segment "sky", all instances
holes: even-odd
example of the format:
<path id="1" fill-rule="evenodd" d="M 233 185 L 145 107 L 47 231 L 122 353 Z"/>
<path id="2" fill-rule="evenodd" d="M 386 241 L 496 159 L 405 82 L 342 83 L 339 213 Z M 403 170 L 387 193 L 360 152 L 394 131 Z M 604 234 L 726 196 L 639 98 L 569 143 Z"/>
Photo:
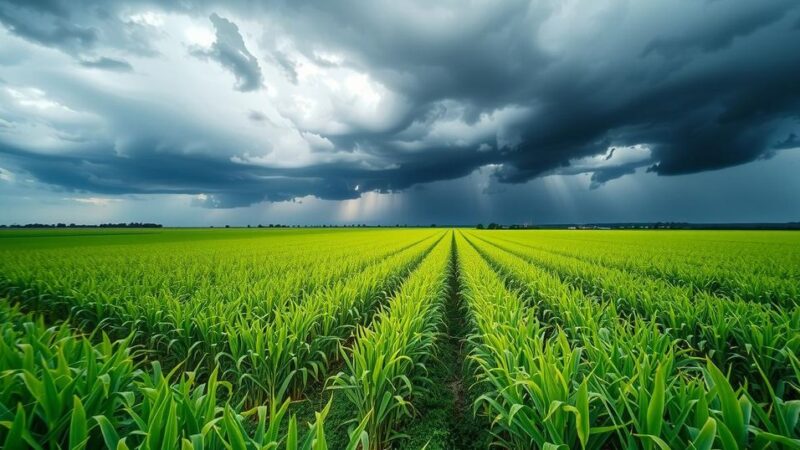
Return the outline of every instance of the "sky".
<path id="1" fill-rule="evenodd" d="M 660 221 L 719 222 L 779 222 L 800 220 L 800 3 L 795 0 L 592 0 L 290 1 L 0 0 L 0 223 L 146 221 L 175 226 L 282 224 L 377 224 L 566 223 Z"/>

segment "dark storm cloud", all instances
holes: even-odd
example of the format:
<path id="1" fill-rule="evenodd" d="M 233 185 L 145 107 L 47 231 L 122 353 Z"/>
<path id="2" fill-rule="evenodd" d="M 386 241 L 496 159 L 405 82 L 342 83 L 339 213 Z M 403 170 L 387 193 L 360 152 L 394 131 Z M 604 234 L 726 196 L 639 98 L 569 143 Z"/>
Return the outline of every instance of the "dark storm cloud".
<path id="1" fill-rule="evenodd" d="M 323 198 L 333 199 L 354 198 L 352 190 L 345 194 L 346 187 L 322 178 L 308 176 L 304 173 L 292 173 L 288 176 L 282 175 L 280 171 L 237 164 L 224 159 L 200 155 L 161 154 L 153 150 L 152 143 L 140 142 L 134 159 L 97 151 L 75 156 L 36 155 L 13 148 L 3 148 L 6 161 L 44 182 L 76 192 L 90 192 L 109 195 L 130 193 L 139 194 L 206 194 L 208 201 L 201 202 L 203 206 L 218 207 L 243 206 L 263 200 L 281 201 L 300 196 L 316 194 Z"/>
<path id="2" fill-rule="evenodd" d="M 429 2 L 286 2 L 255 5 L 251 2 L 164 2 L 159 9 L 213 24 L 215 40 L 208 49 L 194 48 L 191 54 L 216 61 L 236 77 L 235 89 L 253 95 L 277 73 L 301 89 L 301 58 L 322 67 L 365 73 L 401 100 L 402 107 L 380 109 L 348 122 L 334 132 L 321 131 L 327 123 L 307 125 L 293 116 L 277 125 L 254 105 L 241 109 L 238 119 L 265 130 L 264 155 L 284 143 L 268 133 L 291 122 L 298 134 L 330 146 L 302 164 L 267 165 L 235 157 L 255 151 L 246 142 L 211 133 L 225 126 L 224 117 L 208 123 L 186 123 L 180 112 L 155 114 L 123 101 L 90 109 L 111 123 L 103 139 L 91 139 L 81 151 L 61 154 L 34 152 L 17 142 L 0 148 L 14 166 L 44 182 L 67 189 L 104 193 L 168 193 L 205 194 L 196 204 L 211 207 L 229 207 L 312 195 L 327 199 L 352 199 L 367 191 L 399 191 L 421 183 L 462 177 L 491 163 L 494 182 L 516 184 L 551 174 L 591 174 L 591 188 L 643 169 L 665 176 L 700 172 L 741 165 L 800 145 L 800 82 L 800 3 L 794 0 L 689 2 L 608 0 L 568 6 L 544 2 L 515 0 L 486 6 L 460 1 Z M 109 23 L 134 24 L 119 18 L 118 12 L 140 4 L 111 2 L 102 6 L 116 22 L 101 21 L 96 8 L 69 3 L 13 1 L 0 6 L 0 20 L 14 35 L 76 55 L 103 45 L 122 51 L 135 47 L 130 39 L 110 39 Z M 640 145 L 650 150 L 644 157 L 618 160 L 608 148 Z M 81 64 L 112 69 L 115 61 L 82 55 Z M 264 24 L 261 40 L 239 29 L 250 22 Z M 355 100 L 315 98 L 346 111 Z M 394 116 L 380 126 L 364 125 L 363 116 Z M 115 151 L 119 135 L 135 142 L 121 155 Z M 365 159 L 337 157 L 358 151 Z M 277 49 L 275 36 L 291 44 Z M 243 35 L 261 48 L 247 48 Z M 585 162 L 608 153 L 605 162 Z M 200 140 L 204 152 L 189 151 Z M 134 39 L 147 49 L 148 39 Z M 130 69 L 122 60 L 118 70 Z"/>
<path id="3" fill-rule="evenodd" d="M 97 30 L 93 27 L 78 25 L 70 20 L 66 12 L 58 2 L 11 2 L 0 5 L 0 22 L 11 32 L 27 40 L 46 46 L 58 48 L 69 53 L 76 53 L 92 48 L 98 40 Z"/>
<path id="4" fill-rule="evenodd" d="M 615 48 L 594 49 L 583 47 L 571 49 L 575 54 L 549 52 L 532 42 L 535 31 L 552 12 L 532 2 L 510 2 L 490 11 L 480 21 L 471 21 L 467 11 L 462 23 L 437 23 L 445 30 L 418 29 L 402 15 L 381 8 L 341 8 L 326 4 L 302 7 L 302 14 L 317 15 L 313 25 L 316 33 L 330 37 L 364 67 L 373 70 L 386 84 L 411 97 L 415 112 L 402 127 L 434 110 L 443 99 L 454 99 L 466 105 L 465 122 L 508 104 L 531 105 L 535 110 L 529 121 L 515 125 L 521 141 L 511 148 L 494 152 L 490 161 L 504 166 L 497 174 L 501 182 L 520 182 L 567 167 L 571 159 L 602 153 L 611 145 L 647 144 L 654 150 L 650 170 L 663 175 L 691 173 L 743 164 L 769 154 L 771 142 L 784 127 L 798 128 L 797 112 L 800 108 L 800 83 L 796 82 L 800 63 L 800 35 L 784 19 L 800 10 L 798 2 L 786 1 L 760 3 L 721 0 L 687 6 L 669 5 L 670 18 L 646 16 L 641 19 L 658 21 L 652 30 L 638 30 Z M 358 133 L 335 138 L 338 144 L 358 143 L 379 148 L 391 137 L 384 134 Z M 598 45 L 615 37 L 615 21 L 598 28 L 586 45 Z M 593 175 L 598 184 L 633 171 L 627 166 Z M 626 7 L 608 19 L 624 18 Z M 388 26 L 383 14 L 398 18 Z M 348 23 L 352 26 L 337 32 L 340 23 Z M 690 20 L 689 15 L 699 15 L 703 20 Z"/>
<path id="5" fill-rule="evenodd" d="M 404 190 L 416 184 L 464 176 L 486 161 L 478 159 L 410 160 L 395 168 L 384 170 L 367 170 L 351 167 L 345 164 L 317 165 L 299 168 L 270 168 L 236 163 L 226 158 L 211 155 L 162 153 L 157 149 L 165 147 L 157 141 L 145 139 L 128 145 L 123 156 L 96 147 L 74 155 L 36 154 L 13 146 L 0 146 L 1 162 L 15 171 L 29 174 L 41 181 L 68 191 L 109 195 L 124 194 L 204 194 L 204 199 L 195 201 L 196 205 L 217 208 L 246 206 L 261 201 L 285 201 L 309 195 L 328 200 L 342 200 L 358 198 L 365 191 L 391 192 Z"/>
<path id="6" fill-rule="evenodd" d="M 772 24 L 783 17 L 789 11 L 785 3 L 776 2 L 771 4 L 766 4 L 755 10 L 743 8 L 739 9 L 733 8 L 727 11 L 719 11 L 724 15 L 721 19 L 711 23 L 706 27 L 700 27 L 689 33 L 682 33 L 666 37 L 655 37 L 645 48 L 643 55 L 647 56 L 651 52 L 671 57 L 679 57 L 683 55 L 689 50 L 696 48 L 704 52 L 711 52 L 720 50 L 730 46 L 736 38 L 745 37 L 768 25 Z"/>
<path id="7" fill-rule="evenodd" d="M 105 47 L 140 56 L 153 56 L 157 54 L 151 46 L 149 31 L 146 26 L 122 19 L 122 13 L 138 2 L 131 5 L 121 2 L 108 2 L 101 0 L 87 0 L 76 2 L 65 0 L 45 0 L 39 1 L 7 0 L 0 3 L 0 24 L 11 33 L 30 42 L 62 51 L 79 59 L 94 55 L 97 50 Z"/>
<path id="8" fill-rule="evenodd" d="M 255 90 L 262 87 L 263 79 L 258 60 L 248 50 L 236 24 L 214 13 L 209 17 L 216 30 L 216 40 L 209 50 L 193 50 L 194 54 L 215 60 L 234 74 L 236 78 L 236 89 L 243 92 Z"/>
<path id="9" fill-rule="evenodd" d="M 785 139 L 781 141 L 776 143 L 772 148 L 778 150 L 791 149 L 796 148 L 800 148 L 800 137 L 794 133 L 790 133 Z"/>

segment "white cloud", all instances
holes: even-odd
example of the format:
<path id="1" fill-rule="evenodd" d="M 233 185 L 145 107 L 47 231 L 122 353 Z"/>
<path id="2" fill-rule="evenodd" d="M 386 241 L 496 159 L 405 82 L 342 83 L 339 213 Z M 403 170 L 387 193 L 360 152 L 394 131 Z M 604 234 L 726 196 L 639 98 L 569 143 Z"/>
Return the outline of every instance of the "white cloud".
<path id="1" fill-rule="evenodd" d="M 328 139 L 317 134 L 310 132 L 301 132 L 302 136 L 308 143 L 311 148 L 316 151 L 331 151 L 335 150 L 335 145 Z"/>
<path id="2" fill-rule="evenodd" d="M 84 204 L 88 204 L 96 206 L 107 206 L 113 203 L 120 202 L 122 201 L 122 199 L 112 198 L 90 197 L 70 197 L 64 199 Z"/>
<path id="3" fill-rule="evenodd" d="M 157 28 L 162 27 L 165 23 L 165 15 L 162 13 L 154 11 L 145 11 L 130 15 L 128 19 L 133 23 L 139 25 L 143 25 Z"/>
<path id="4" fill-rule="evenodd" d="M 631 146 L 609 147 L 605 153 L 603 154 L 570 160 L 570 165 L 568 171 L 578 173 L 610 168 L 634 164 L 642 165 L 651 161 L 652 153 L 650 148 L 641 144 Z"/>
<path id="5" fill-rule="evenodd" d="M 427 123 L 416 123 L 400 134 L 401 139 L 392 142 L 399 149 L 407 151 L 421 151 L 431 147 L 442 147 L 471 148 L 477 145 L 480 152 L 490 151 L 492 147 L 486 142 L 494 141 L 497 149 L 512 148 L 519 144 L 521 139 L 518 133 L 514 130 L 517 125 L 530 117 L 532 113 L 531 108 L 511 105 L 486 113 L 481 113 L 476 120 L 471 121 L 467 119 L 467 107 L 459 102 L 451 101 L 444 101 L 439 106 L 441 111 L 435 119 Z"/>
<path id="6" fill-rule="evenodd" d="M 0 180 L 7 182 L 12 183 L 14 182 L 15 178 L 14 174 L 10 171 L 1 167 L 0 168 Z"/>
<path id="7" fill-rule="evenodd" d="M 70 113 L 76 113 L 70 108 L 48 98 L 43 90 L 36 88 L 13 88 L 9 87 L 5 89 L 9 96 L 21 106 L 41 110 L 59 110 Z"/>
<path id="8" fill-rule="evenodd" d="M 379 133 L 395 127 L 405 116 L 411 108 L 407 100 L 400 94 L 391 90 L 368 73 L 341 66 L 321 66 L 297 54 L 299 62 L 296 67 L 298 75 L 297 84 L 285 83 L 276 99 L 276 106 L 282 115 L 290 119 L 297 128 L 323 135 L 339 135 L 364 132 Z"/>
<path id="9" fill-rule="evenodd" d="M 192 47 L 198 47 L 204 49 L 210 49 L 216 41 L 216 36 L 214 32 L 210 27 L 206 27 L 192 24 L 184 30 L 184 35 L 186 44 Z"/>

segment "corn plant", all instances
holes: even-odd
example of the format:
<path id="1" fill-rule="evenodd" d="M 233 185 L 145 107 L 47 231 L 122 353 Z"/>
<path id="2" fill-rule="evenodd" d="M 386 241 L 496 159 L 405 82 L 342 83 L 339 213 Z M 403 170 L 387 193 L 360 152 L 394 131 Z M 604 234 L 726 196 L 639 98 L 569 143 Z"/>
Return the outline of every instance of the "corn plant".
<path id="1" fill-rule="evenodd" d="M 313 450 L 328 449 L 323 426 L 331 403 L 317 413 L 314 423 L 305 431 L 300 430 L 296 418 L 290 417 L 287 431 L 281 432 L 281 424 L 286 418 L 290 401 L 276 401 L 240 413 L 224 399 L 230 397 L 231 385 L 218 380 L 216 370 L 201 384 L 193 371 L 179 374 L 179 366 L 164 374 L 159 363 L 153 361 L 149 371 L 137 370 L 127 340 L 112 342 L 104 335 L 99 338 L 77 334 L 66 324 L 47 328 L 40 317 L 34 320 L 0 304 L 0 309 L 11 321 L 0 324 L 0 444 L 6 449 L 43 448 L 79 450 L 87 448 L 132 449 L 262 449 L 277 448 Z M 364 430 L 367 424 L 365 419 L 351 431 L 348 449 L 369 448 L 369 437 Z"/>
<path id="2" fill-rule="evenodd" d="M 92 345 L 89 338 L 74 336 L 72 331 L 66 324 L 47 328 L 41 318 L 34 320 L 27 318 L 16 327 L 10 322 L 0 324 L 0 421 L 7 428 L 0 427 L 0 441 L 24 442 L 33 447 L 40 445 L 51 448 L 75 448 L 70 443 L 85 445 L 93 442 L 79 424 L 87 417 L 102 415 L 115 418 L 124 398 L 132 393 L 131 386 L 138 373 L 134 367 L 129 347 L 130 339 L 112 342 L 103 334 L 98 344 Z M 80 440 L 73 432 L 82 431 Z"/>
<path id="3" fill-rule="evenodd" d="M 530 251 L 505 243 L 494 243 L 472 239 L 482 253 L 506 267 L 515 267 L 516 274 L 527 272 L 525 279 L 548 278 L 574 286 L 580 293 L 614 303 L 618 310 L 632 316 L 651 318 L 667 328 L 670 335 L 682 339 L 700 354 L 711 358 L 719 366 L 733 365 L 739 378 L 748 378 L 754 382 L 754 391 L 768 395 L 767 390 L 760 383 L 759 369 L 765 372 L 781 395 L 792 375 L 786 355 L 800 353 L 800 309 L 780 310 L 754 303 L 714 297 L 704 293 L 692 295 L 688 289 L 676 287 L 657 280 L 642 279 L 621 271 L 583 263 L 561 257 Z"/>
<path id="4" fill-rule="evenodd" d="M 628 318 L 618 315 L 615 303 L 601 297 L 585 296 L 584 291 L 570 286 L 545 272 L 532 270 L 521 259 L 475 241 L 464 240 L 478 250 L 505 277 L 506 286 L 523 290 L 541 312 L 536 317 L 548 317 L 565 328 L 570 336 L 571 345 L 582 349 L 590 375 L 587 379 L 589 397 L 602 402 L 606 406 L 595 420 L 595 430 L 615 430 L 617 445 L 626 448 L 674 448 L 684 446 L 708 448 L 713 445 L 722 445 L 726 448 L 745 448 L 762 443 L 794 444 L 794 422 L 785 419 L 790 408 L 778 395 L 773 395 L 772 404 L 777 413 L 765 408 L 758 418 L 750 414 L 753 404 L 751 395 L 743 386 L 738 392 L 732 388 L 729 375 L 724 375 L 710 360 L 704 368 L 691 351 L 660 328 L 658 323 L 639 317 Z M 775 383 L 762 373 L 765 386 Z M 704 374 L 705 384 L 697 378 L 700 373 Z M 737 415 L 734 402 L 741 411 Z"/>
<path id="5" fill-rule="evenodd" d="M 172 230 L 124 235 L 52 231 L 48 239 L 10 230 L 0 246 L 0 448 L 19 449 L 328 449 L 327 429 L 341 427 L 346 449 L 403 448 L 404 429 L 412 429 L 435 376 L 428 371 L 445 336 L 445 299 L 455 294 L 470 334 L 466 342 L 472 412 L 485 417 L 494 445 L 501 448 L 586 449 L 800 449 L 800 242 L 793 233 L 715 232 L 454 231 L 418 230 Z M 294 402 L 316 399 L 316 388 L 336 397 L 302 424 L 295 415 Z M 330 423 L 342 413 L 338 401 L 353 407 L 345 423 Z M 453 279 L 459 291 L 448 292 Z"/>
<path id="6" fill-rule="evenodd" d="M 338 374 L 332 378 L 332 389 L 342 391 L 358 410 L 358 420 L 366 420 L 366 428 L 373 449 L 381 449 L 398 436 L 392 434 L 394 428 L 401 419 L 413 415 L 413 396 L 419 396 L 427 383 L 425 363 L 433 352 L 438 333 L 442 326 L 442 305 L 446 295 L 447 281 L 450 271 L 451 239 L 444 239 L 408 279 L 385 307 L 377 313 L 370 327 L 359 327 L 355 334 L 355 341 L 352 346 L 341 350 L 347 371 Z"/>

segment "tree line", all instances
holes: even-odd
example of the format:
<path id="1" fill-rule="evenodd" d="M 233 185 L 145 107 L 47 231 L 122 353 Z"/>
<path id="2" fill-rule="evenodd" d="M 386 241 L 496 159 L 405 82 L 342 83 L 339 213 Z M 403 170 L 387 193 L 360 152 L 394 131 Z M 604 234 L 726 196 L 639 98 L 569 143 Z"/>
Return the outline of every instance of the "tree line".
<path id="1" fill-rule="evenodd" d="M 0 224 L 0 228 L 162 228 L 162 224 L 142 222 L 131 222 L 127 223 L 122 222 L 118 223 L 102 223 L 97 225 L 89 224 L 78 224 L 72 223 L 68 224 L 64 223 L 49 224 L 41 223 L 17 224 L 6 225 L 4 224 Z"/>

